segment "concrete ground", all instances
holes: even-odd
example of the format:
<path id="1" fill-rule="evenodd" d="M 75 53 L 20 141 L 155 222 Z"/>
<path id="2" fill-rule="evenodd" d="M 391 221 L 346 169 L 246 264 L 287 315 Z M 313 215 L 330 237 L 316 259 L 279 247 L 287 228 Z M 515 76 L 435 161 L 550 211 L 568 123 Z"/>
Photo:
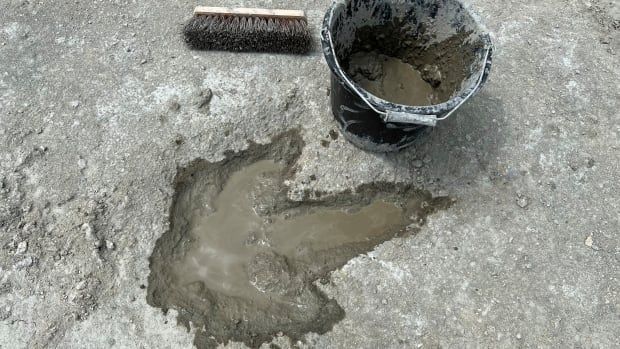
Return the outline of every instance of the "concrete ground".
<path id="1" fill-rule="evenodd" d="M 157 238 L 166 231 L 176 169 L 195 159 L 222 160 L 225 151 L 245 149 L 250 141 L 264 143 L 285 130 L 299 128 L 306 144 L 289 191 L 293 199 L 306 189 L 336 192 L 374 181 L 411 182 L 438 195 L 448 195 L 458 200 L 450 209 L 436 213 L 418 235 L 388 242 L 333 273 L 329 285 L 322 286 L 346 311 L 346 317 L 325 335 L 309 335 L 304 346 L 322 348 L 500 347 L 611 348 L 620 346 L 620 69 L 620 6 L 617 1 L 577 0 L 470 1 L 493 35 L 496 46 L 493 71 L 485 89 L 449 120 L 442 122 L 423 145 L 397 154 L 381 155 L 362 152 L 340 137 L 323 147 L 335 125 L 328 107 L 329 72 L 320 52 L 304 57 L 198 52 L 188 51 L 179 33 L 197 1 L 77 1 L 0 0 L 0 311 L 0 348 L 189 348 L 194 336 L 176 323 L 174 310 L 167 315 L 145 303 L 150 254 Z M 317 37 L 329 0 L 264 1 L 248 2 L 244 5 L 307 9 Z M 214 94 L 209 105 L 202 105 L 209 90 Z M 288 347 L 284 337 L 277 342 Z"/>

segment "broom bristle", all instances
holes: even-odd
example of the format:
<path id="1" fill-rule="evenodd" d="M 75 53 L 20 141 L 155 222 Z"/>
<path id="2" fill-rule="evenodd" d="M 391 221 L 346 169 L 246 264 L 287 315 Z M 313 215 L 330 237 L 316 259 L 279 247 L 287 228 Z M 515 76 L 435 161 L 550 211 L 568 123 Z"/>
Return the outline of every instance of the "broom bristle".
<path id="1" fill-rule="evenodd" d="M 276 52 L 302 54 L 310 51 L 312 47 L 312 37 L 305 19 L 281 19 L 245 16 L 201 15 L 196 15 L 186 25 L 184 29 L 184 35 L 187 43 L 192 47 L 197 49 L 257 52 Z"/>

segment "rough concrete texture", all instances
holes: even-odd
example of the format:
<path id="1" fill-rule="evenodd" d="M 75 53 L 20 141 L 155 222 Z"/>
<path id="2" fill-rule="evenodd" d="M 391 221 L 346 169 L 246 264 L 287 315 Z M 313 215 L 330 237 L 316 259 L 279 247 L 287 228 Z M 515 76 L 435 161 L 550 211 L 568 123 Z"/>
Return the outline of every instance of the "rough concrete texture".
<path id="1" fill-rule="evenodd" d="M 334 141 L 328 134 L 336 127 L 328 108 L 328 69 L 318 51 L 307 57 L 195 52 L 186 49 L 180 31 L 197 1 L 47 1 L 1 0 L 0 23 L 0 345 L 7 348 L 191 347 L 193 335 L 177 325 L 174 310 L 166 315 L 145 303 L 148 260 L 157 238 L 166 231 L 176 169 L 196 159 L 221 160 L 226 150 L 243 150 L 251 141 L 264 143 L 285 130 L 299 128 L 306 144 L 290 184 L 290 197 L 300 199 L 305 189 L 337 192 L 375 181 L 411 182 L 438 195 L 448 195 L 458 200 L 450 209 L 434 214 L 419 235 L 387 242 L 332 274 L 330 284 L 319 286 L 342 306 L 347 316 L 324 336 L 309 335 L 303 346 L 357 348 L 398 347 L 559 347 L 612 348 L 620 344 L 620 192 L 619 57 L 619 6 L 617 1 L 576 0 L 470 1 L 495 38 L 494 70 L 484 90 L 450 119 L 441 123 L 423 145 L 398 154 L 380 155 L 359 151 L 340 137 Z M 244 5 L 307 8 L 318 44 L 319 25 L 329 1 L 246 1 Z M 275 341 L 288 347 L 286 337 Z"/>

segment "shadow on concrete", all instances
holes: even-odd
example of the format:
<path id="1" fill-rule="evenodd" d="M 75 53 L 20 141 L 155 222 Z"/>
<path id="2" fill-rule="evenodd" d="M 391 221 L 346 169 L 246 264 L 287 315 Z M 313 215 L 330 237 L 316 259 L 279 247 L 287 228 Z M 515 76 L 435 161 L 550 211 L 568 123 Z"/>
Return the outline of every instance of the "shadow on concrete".
<path id="1" fill-rule="evenodd" d="M 411 171 L 415 171 L 415 165 L 420 166 L 419 162 L 413 163 L 417 160 L 423 160 L 423 166 L 419 171 L 426 183 L 430 180 L 459 185 L 466 184 L 478 178 L 481 172 L 487 173 L 495 171 L 499 150 L 504 144 L 510 132 L 506 127 L 506 118 L 502 101 L 489 93 L 483 92 L 464 105 L 454 114 L 450 118 L 440 122 L 437 127 L 423 137 L 417 145 L 394 154 L 385 154 L 386 159 L 398 167 L 406 167 Z"/>

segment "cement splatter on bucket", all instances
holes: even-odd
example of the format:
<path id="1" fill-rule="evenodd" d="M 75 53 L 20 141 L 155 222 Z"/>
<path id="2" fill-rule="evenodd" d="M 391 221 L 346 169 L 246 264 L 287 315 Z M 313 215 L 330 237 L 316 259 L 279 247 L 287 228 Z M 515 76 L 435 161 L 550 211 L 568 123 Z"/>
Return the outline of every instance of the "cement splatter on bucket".
<path id="1" fill-rule="evenodd" d="M 411 145 L 422 133 L 448 117 L 470 98 L 478 92 L 486 81 L 490 72 L 493 49 L 489 34 L 467 8 L 457 0 L 339 0 L 334 2 L 325 17 L 322 32 L 322 44 L 326 60 L 332 72 L 331 91 L 332 112 L 344 136 L 355 145 L 366 150 L 380 152 L 396 151 Z"/>

